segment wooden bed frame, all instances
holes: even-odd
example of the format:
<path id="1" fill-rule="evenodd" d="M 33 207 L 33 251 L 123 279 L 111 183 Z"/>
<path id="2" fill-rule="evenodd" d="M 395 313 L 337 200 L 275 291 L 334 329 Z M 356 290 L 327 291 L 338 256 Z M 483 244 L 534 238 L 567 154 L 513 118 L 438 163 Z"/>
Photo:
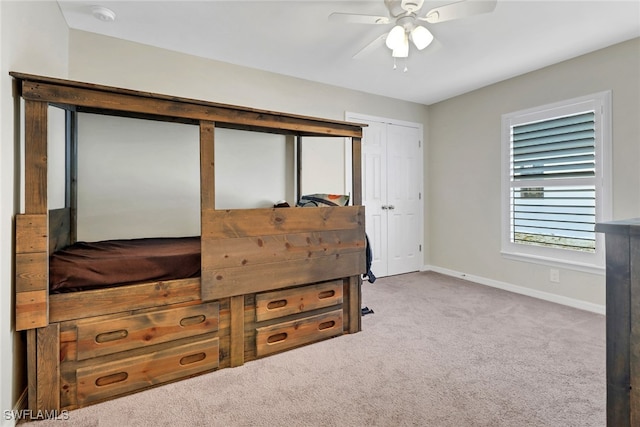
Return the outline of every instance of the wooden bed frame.
<path id="1" fill-rule="evenodd" d="M 15 288 L 16 330 L 27 331 L 28 407 L 33 411 L 70 410 L 165 383 L 227 367 L 240 366 L 244 362 L 342 334 L 359 332 L 361 325 L 361 274 L 365 273 L 364 208 L 361 204 L 361 141 L 363 125 L 246 108 L 12 72 L 17 94 L 24 99 L 25 130 L 24 212 L 15 217 Z M 76 188 L 77 114 L 83 112 L 194 124 L 200 128 L 201 222 L 201 277 L 51 295 L 48 288 L 48 260 L 51 253 L 76 241 Z M 338 207 L 225 210 L 215 209 L 214 128 L 219 127 L 292 135 L 299 139 L 306 136 L 329 136 L 351 139 L 353 154 L 352 206 Z M 65 109 L 67 128 L 67 207 L 49 211 L 47 200 L 47 113 L 49 104 Z"/>

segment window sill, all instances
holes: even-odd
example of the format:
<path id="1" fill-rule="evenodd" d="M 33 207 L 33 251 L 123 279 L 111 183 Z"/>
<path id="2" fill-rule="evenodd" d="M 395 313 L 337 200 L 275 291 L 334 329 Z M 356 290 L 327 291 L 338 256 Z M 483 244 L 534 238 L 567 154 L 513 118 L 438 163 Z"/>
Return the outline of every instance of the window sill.
<path id="1" fill-rule="evenodd" d="M 605 275 L 606 271 L 605 267 L 592 264 L 583 263 L 572 261 L 527 254 L 511 252 L 501 251 L 501 254 L 504 258 L 512 260 L 537 264 L 583 272 L 592 274 Z"/>

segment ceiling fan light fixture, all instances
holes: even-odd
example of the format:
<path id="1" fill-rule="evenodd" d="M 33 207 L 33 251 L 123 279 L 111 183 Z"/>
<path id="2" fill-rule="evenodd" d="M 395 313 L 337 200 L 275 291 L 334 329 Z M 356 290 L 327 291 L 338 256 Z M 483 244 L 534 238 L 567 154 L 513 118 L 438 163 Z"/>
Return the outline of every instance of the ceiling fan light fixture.
<path id="1" fill-rule="evenodd" d="M 404 27 L 399 25 L 395 25 L 389 33 L 385 41 L 386 45 L 389 49 L 394 50 L 401 47 L 404 42 L 406 35 Z"/>
<path id="2" fill-rule="evenodd" d="M 426 28 L 422 26 L 416 26 L 411 32 L 411 39 L 418 50 L 422 50 L 431 44 L 434 39 L 433 34 Z"/>
<path id="3" fill-rule="evenodd" d="M 397 58 L 407 58 L 409 54 L 409 46 L 408 37 L 406 33 L 404 33 L 402 42 L 392 50 L 392 57 Z"/>

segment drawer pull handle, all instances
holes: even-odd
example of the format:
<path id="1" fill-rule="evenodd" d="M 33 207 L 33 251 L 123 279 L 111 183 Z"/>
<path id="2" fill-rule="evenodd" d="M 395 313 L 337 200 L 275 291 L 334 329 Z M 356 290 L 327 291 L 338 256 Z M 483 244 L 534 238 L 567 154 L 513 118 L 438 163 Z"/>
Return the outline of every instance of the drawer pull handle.
<path id="1" fill-rule="evenodd" d="M 318 330 L 323 330 L 331 328 L 335 326 L 336 322 L 332 320 L 330 321 L 323 322 L 318 325 Z"/>
<path id="2" fill-rule="evenodd" d="M 206 354 L 203 352 L 199 352 L 201 353 L 198 353 L 182 357 L 180 360 L 180 365 L 186 365 L 198 362 L 203 360 L 206 358 Z"/>
<path id="3" fill-rule="evenodd" d="M 184 318 L 180 320 L 180 325 L 183 327 L 191 326 L 203 323 L 206 319 L 206 315 L 195 315 L 197 316 L 192 316 Z"/>
<path id="4" fill-rule="evenodd" d="M 335 290 L 329 290 L 321 292 L 318 295 L 318 299 L 324 299 L 333 297 L 335 294 Z"/>
<path id="5" fill-rule="evenodd" d="M 95 381 L 95 385 L 99 387 L 108 385 L 125 381 L 128 377 L 128 372 L 120 372 L 113 374 L 97 378 Z"/>
<path id="6" fill-rule="evenodd" d="M 281 308 L 286 306 L 287 304 L 287 300 L 285 299 L 281 299 L 283 300 L 278 300 L 272 301 L 267 304 L 267 309 L 271 310 Z"/>
<path id="7" fill-rule="evenodd" d="M 95 340 L 98 343 L 103 343 L 115 341 L 126 338 L 128 335 L 128 331 L 123 329 L 124 330 L 120 330 L 103 333 L 96 335 Z"/>
<path id="8" fill-rule="evenodd" d="M 268 337 L 267 342 L 269 344 L 273 344 L 281 342 L 287 339 L 288 334 L 283 332 Z"/>

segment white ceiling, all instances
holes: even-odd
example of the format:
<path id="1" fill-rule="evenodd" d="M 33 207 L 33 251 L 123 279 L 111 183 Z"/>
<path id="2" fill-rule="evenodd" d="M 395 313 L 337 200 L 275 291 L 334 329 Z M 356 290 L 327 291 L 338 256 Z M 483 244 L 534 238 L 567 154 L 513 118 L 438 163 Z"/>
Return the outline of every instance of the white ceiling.
<path id="1" fill-rule="evenodd" d="M 458 20 L 426 25 L 437 40 L 421 52 L 412 47 L 407 63 L 408 71 L 403 72 L 404 60 L 399 60 L 397 69 L 393 70 L 393 58 L 382 40 L 378 48 L 361 58 L 353 59 L 353 55 L 377 37 L 387 32 L 391 26 L 336 23 L 327 19 L 331 12 L 388 15 L 383 0 L 329 1 L 306 0 L 270 1 L 265 0 L 205 1 L 58 1 L 69 27 L 258 69 L 424 104 L 429 104 L 561 61 L 640 36 L 640 0 L 604 1 L 580 0 L 499 0 L 494 12 Z M 98 4 L 109 8 L 117 14 L 115 22 L 103 22 L 93 17 L 90 7 Z M 425 0 L 423 11 L 452 1 Z"/>

